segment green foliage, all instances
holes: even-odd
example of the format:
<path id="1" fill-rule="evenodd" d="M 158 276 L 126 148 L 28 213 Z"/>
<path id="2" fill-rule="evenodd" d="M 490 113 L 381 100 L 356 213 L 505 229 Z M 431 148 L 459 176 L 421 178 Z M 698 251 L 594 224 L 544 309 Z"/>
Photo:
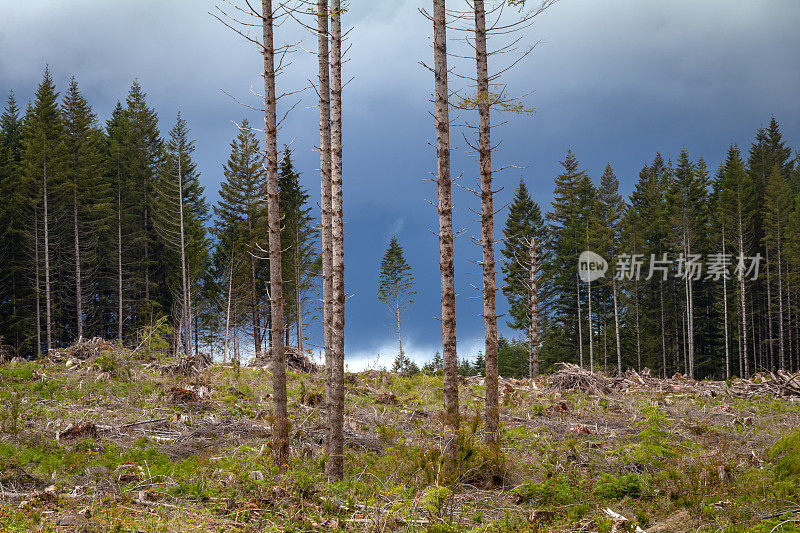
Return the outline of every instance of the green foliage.
<path id="1" fill-rule="evenodd" d="M 533 502 L 538 505 L 547 507 L 566 505 L 576 502 L 578 497 L 574 489 L 574 481 L 564 475 L 560 474 L 546 479 L 542 482 L 530 481 L 526 482 L 514 489 L 517 501 L 521 503 Z"/>
<path id="2" fill-rule="evenodd" d="M 22 403 L 22 395 L 17 392 L 8 392 L 4 391 L 0 393 L 0 431 L 7 433 L 16 433 L 18 430 L 18 425 L 20 410 Z"/>
<path id="3" fill-rule="evenodd" d="M 618 476 L 602 473 L 598 478 L 594 490 L 594 494 L 599 497 L 606 499 L 620 499 L 627 497 L 637 499 L 642 497 L 645 491 L 645 483 L 641 475 L 635 474 L 629 474 Z"/>
<path id="4" fill-rule="evenodd" d="M 514 329 L 527 331 L 530 323 L 531 303 L 531 295 L 530 270 L 531 264 L 530 247 L 532 238 L 536 249 L 537 296 L 540 307 L 544 308 L 547 301 L 545 297 L 548 293 L 543 266 L 550 260 L 549 253 L 550 248 L 549 233 L 543 219 L 539 205 L 532 200 L 524 181 L 520 179 L 503 231 L 504 243 L 501 252 L 505 260 L 501 267 L 504 283 L 502 290 L 509 302 L 509 313 L 511 320 L 507 324 Z"/>
<path id="5" fill-rule="evenodd" d="M 168 354 L 170 346 L 169 340 L 172 336 L 172 328 L 168 325 L 166 317 L 161 317 L 152 325 L 143 326 L 137 333 L 138 345 L 135 355 L 140 358 L 146 360 L 154 360 L 163 358 Z"/>
<path id="6" fill-rule="evenodd" d="M 634 424 L 639 430 L 633 437 L 633 442 L 617 448 L 616 453 L 629 457 L 638 464 L 658 466 L 663 464 L 665 460 L 681 456 L 681 447 L 689 447 L 687 443 L 667 430 L 672 424 L 664 415 L 657 406 L 650 406 L 642 409 L 642 413 L 647 417 Z"/>
<path id="7" fill-rule="evenodd" d="M 780 480 L 790 480 L 800 484 L 800 429 L 797 429 L 778 440 L 774 446 L 769 450 L 768 455 L 775 463 L 775 476 Z"/>

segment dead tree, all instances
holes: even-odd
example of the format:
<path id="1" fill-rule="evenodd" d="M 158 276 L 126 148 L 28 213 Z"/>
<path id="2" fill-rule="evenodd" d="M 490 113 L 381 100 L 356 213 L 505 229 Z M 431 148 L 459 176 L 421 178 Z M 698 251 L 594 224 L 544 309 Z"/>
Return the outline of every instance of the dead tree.
<path id="1" fill-rule="evenodd" d="M 456 451 L 456 433 L 459 427 L 458 365 L 456 332 L 453 231 L 451 190 L 452 186 L 450 152 L 450 131 L 447 40 L 447 16 L 445 0 L 433 0 L 432 13 L 421 11 L 433 24 L 434 30 L 433 34 L 434 66 L 432 70 L 434 75 L 434 88 L 437 170 L 436 174 L 438 198 L 437 198 L 440 275 L 441 323 L 442 335 L 444 420 L 446 431 L 446 446 L 451 457 Z"/>
<path id="2" fill-rule="evenodd" d="M 274 459 L 276 464 L 283 465 L 288 463 L 289 456 L 287 392 L 286 386 L 285 348 L 283 340 L 284 321 L 282 287 L 279 198 L 278 193 L 278 172 L 277 125 L 275 51 L 273 34 L 274 24 L 272 0 L 262 0 L 262 22 L 263 38 L 262 47 L 264 67 L 264 92 L 266 151 L 267 197 L 268 210 L 271 329 L 271 354 L 273 381 L 274 415 Z"/>
<path id="3" fill-rule="evenodd" d="M 342 38 L 341 16 L 346 11 L 339 0 L 331 0 L 331 41 L 330 58 L 331 80 L 331 192 L 332 280 L 332 297 L 331 308 L 332 322 L 331 333 L 330 398 L 328 418 L 329 434 L 329 457 L 326 467 L 328 478 L 340 480 L 343 476 L 343 430 L 344 408 L 344 350 L 345 342 L 344 329 L 345 325 L 344 246 L 342 180 Z"/>
<path id="4" fill-rule="evenodd" d="M 476 90 L 474 97 L 462 97 L 459 107 L 465 109 L 476 109 L 478 113 L 478 146 L 469 145 L 478 153 L 480 172 L 481 231 L 482 261 L 482 286 L 486 368 L 485 373 L 485 443 L 491 446 L 499 446 L 498 343 L 495 274 L 494 225 L 494 201 L 491 132 L 492 128 L 491 111 L 493 107 L 520 112 L 525 110 L 518 99 L 507 97 L 504 86 L 492 92 L 492 85 L 498 86 L 497 79 L 533 51 L 533 45 L 522 51 L 508 66 L 490 75 L 488 64 L 489 55 L 512 53 L 516 52 L 516 45 L 522 38 L 517 38 L 493 51 L 488 50 L 489 37 L 513 34 L 531 25 L 534 17 L 553 4 L 555 0 L 544 0 L 534 9 L 523 14 L 516 20 L 507 22 L 503 16 L 505 2 L 501 2 L 489 14 L 492 20 L 488 26 L 484 0 L 470 0 L 474 24 L 472 28 L 459 28 L 468 36 L 464 41 L 474 50 L 475 64 L 475 77 L 462 76 L 475 84 Z M 456 20 L 465 19 L 465 15 L 456 15 Z"/>
<path id="5" fill-rule="evenodd" d="M 274 10 L 272 0 L 262 0 L 261 11 L 256 10 L 249 1 L 245 0 L 246 7 L 234 6 L 239 15 L 255 17 L 256 23 L 242 21 L 216 5 L 217 12 L 212 14 L 217 20 L 246 40 L 257 46 L 263 57 L 263 75 L 264 79 L 263 108 L 265 118 L 266 158 L 265 166 L 267 185 L 268 232 L 269 238 L 268 254 L 269 266 L 270 333 L 269 337 L 273 386 L 273 449 L 275 464 L 286 465 L 289 459 L 288 414 L 284 333 L 283 290 L 280 232 L 281 228 L 279 204 L 277 130 L 279 125 L 277 114 L 277 101 L 288 93 L 278 95 L 276 91 L 276 77 L 283 67 L 284 57 L 293 49 L 292 45 L 274 46 L 274 28 L 286 13 L 288 8 L 280 3 Z M 260 26 L 262 30 L 261 41 L 251 36 L 247 30 L 254 26 Z M 234 328 L 235 335 L 238 328 L 235 323 Z"/>

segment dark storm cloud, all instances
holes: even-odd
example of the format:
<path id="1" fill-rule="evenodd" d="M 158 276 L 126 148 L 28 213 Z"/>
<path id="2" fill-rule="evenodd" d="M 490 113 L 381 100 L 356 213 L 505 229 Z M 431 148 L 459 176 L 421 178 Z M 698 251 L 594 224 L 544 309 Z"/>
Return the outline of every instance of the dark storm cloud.
<path id="1" fill-rule="evenodd" d="M 800 66 L 797 53 L 800 48 L 800 2 L 775 0 L 731 2 L 726 0 L 645 2 L 638 0 L 562 0 L 529 29 L 531 41 L 542 40 L 533 55 L 505 78 L 514 94 L 532 93 L 526 101 L 537 109 L 532 117 L 508 117 L 509 124 L 497 130 L 494 139 L 504 141 L 495 161 L 521 167 L 498 175 L 501 205 L 509 200 L 520 175 L 525 176 L 542 208 L 549 207 L 553 177 L 568 146 L 595 179 L 608 160 L 615 166 L 625 191 L 630 191 L 638 169 L 660 149 L 669 158 L 685 146 L 695 158 L 702 154 L 714 169 L 731 141 L 747 147 L 757 127 L 775 114 L 793 148 L 800 148 Z M 410 344 L 419 358 L 431 356 L 439 339 L 437 241 L 427 230 L 436 227 L 435 212 L 423 199 L 435 197 L 435 188 L 426 180 L 434 166 L 430 110 L 431 75 L 417 63 L 430 57 L 429 24 L 417 11 L 428 2 L 393 0 L 352 0 L 347 19 L 355 25 L 345 77 L 355 76 L 345 92 L 345 152 L 348 291 L 348 350 L 357 359 L 374 358 L 374 353 L 391 349 L 389 324 L 376 297 L 377 268 L 389 234 L 398 231 L 418 281 L 418 298 L 407 319 Z M 260 82 L 258 53 L 207 14 L 215 3 L 195 0 L 125 1 L 32 0 L 6 3 L 0 25 L 0 91 L 15 90 L 20 100 L 28 100 L 48 62 L 61 89 L 73 73 L 103 121 L 118 99 L 123 99 L 133 77 L 139 78 L 166 131 L 180 109 L 197 140 L 197 160 L 210 198 L 214 200 L 235 122 L 247 115 L 256 126 L 264 120 L 223 95 L 223 89 L 255 105 Z M 281 129 L 282 142 L 290 143 L 312 198 L 317 194 L 316 113 L 311 90 L 285 102 L 286 106 L 302 100 Z M 465 236 L 457 242 L 459 336 L 464 356 L 477 349 L 481 335 L 480 303 L 469 283 L 479 284 L 476 267 L 468 261 L 479 259 L 479 249 Z M 299 50 L 279 84 L 288 90 L 300 89 L 317 76 L 314 55 Z M 469 192 L 455 190 L 456 226 L 477 237 L 479 229 L 468 209 L 478 202 Z M 455 173 L 464 172 L 463 183 L 471 186 L 478 168 L 457 131 L 453 131 Z M 278 29 L 278 38 L 314 50 L 315 41 L 290 22 Z M 469 69 L 468 62 L 455 62 L 455 68 Z"/>

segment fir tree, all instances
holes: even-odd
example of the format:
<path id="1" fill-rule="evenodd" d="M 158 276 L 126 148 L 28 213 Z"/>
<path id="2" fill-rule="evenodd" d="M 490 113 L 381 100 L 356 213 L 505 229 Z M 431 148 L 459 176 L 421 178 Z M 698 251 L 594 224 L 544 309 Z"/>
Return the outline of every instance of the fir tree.
<path id="1" fill-rule="evenodd" d="M 283 279 L 287 287 L 284 297 L 284 313 L 286 317 L 287 340 L 292 323 L 294 324 L 298 350 L 304 351 L 304 309 L 307 305 L 310 294 L 316 288 L 321 270 L 321 256 L 317 250 L 318 232 L 308 204 L 309 195 L 300 182 L 300 174 L 295 171 L 290 150 L 286 146 L 279 167 L 279 198 L 282 220 L 281 238 L 284 255 L 282 259 Z"/>
<path id="2" fill-rule="evenodd" d="M 613 326 L 611 335 L 615 349 L 618 373 L 622 373 L 622 359 L 620 334 L 619 297 L 616 276 L 616 257 L 620 254 L 621 224 L 625 209 L 625 203 L 619 192 L 619 183 L 610 164 L 607 164 L 601 177 L 601 181 L 597 196 L 597 208 L 593 222 L 595 227 L 596 243 L 596 251 L 609 262 L 609 271 L 599 287 L 603 289 L 600 300 L 603 308 L 604 360 L 607 360 L 607 340 L 609 333 L 610 321 Z M 613 315 L 613 321 L 609 319 L 609 308 Z M 603 364 L 607 368 L 607 361 Z"/>
<path id="3" fill-rule="evenodd" d="M 555 189 L 551 212 L 546 215 L 552 240 L 552 260 L 546 270 L 547 275 L 552 284 L 554 295 L 553 303 L 555 322 L 554 326 L 562 329 L 562 334 L 556 336 L 559 340 L 556 350 L 556 360 L 577 360 L 582 363 L 583 347 L 578 303 L 580 297 L 577 271 L 578 255 L 586 248 L 588 215 L 591 210 L 590 199 L 586 197 L 592 193 L 591 183 L 585 171 L 579 169 L 579 163 L 570 149 L 561 163 L 564 171 L 555 178 Z"/>
<path id="4" fill-rule="evenodd" d="M 126 239 L 130 248 L 130 282 L 133 287 L 132 294 L 136 307 L 132 313 L 138 320 L 139 325 L 153 322 L 155 313 L 169 303 L 171 296 L 166 288 L 166 276 L 158 260 L 160 245 L 153 223 L 152 215 L 155 183 L 162 163 L 163 151 L 162 140 L 159 133 L 157 112 L 146 104 L 146 95 L 138 81 L 134 79 L 126 99 L 125 110 L 126 121 L 122 160 L 124 164 L 123 173 L 133 194 L 131 209 L 137 223 L 129 229 Z"/>
<path id="5" fill-rule="evenodd" d="M 502 267 L 504 284 L 502 290 L 509 303 L 509 314 L 511 319 L 506 324 L 513 329 L 528 330 L 530 319 L 530 259 L 529 246 L 531 238 L 535 239 L 539 266 L 549 263 L 549 233 L 542 217 L 540 207 L 533 201 L 523 180 L 521 179 L 509 209 L 508 217 L 503 231 L 504 241 L 502 252 L 505 261 Z M 545 285 L 542 276 L 542 267 L 538 266 L 540 280 L 538 288 L 542 296 L 545 292 Z M 543 302 L 541 295 L 538 301 Z"/>
<path id="6" fill-rule="evenodd" d="M 34 217 L 38 223 L 34 224 L 35 231 L 31 238 L 31 248 L 38 248 L 41 261 L 32 270 L 41 269 L 43 281 L 41 289 L 45 307 L 44 326 L 45 334 L 44 345 L 48 351 L 53 348 L 57 333 L 57 324 L 61 322 L 55 300 L 60 291 L 60 277 L 55 275 L 56 267 L 54 249 L 57 243 L 55 237 L 61 228 L 55 228 L 59 217 L 54 216 L 59 207 L 55 193 L 63 182 L 65 162 L 65 154 L 63 142 L 63 128 L 60 110 L 57 102 L 58 96 L 50 71 L 46 69 L 42 81 L 37 88 L 35 101 L 26 114 L 26 124 L 25 147 L 22 161 L 26 177 L 34 184 L 35 196 L 34 204 L 35 208 Z"/>
<path id="7" fill-rule="evenodd" d="M 78 88 L 77 81 L 72 77 L 62 107 L 64 127 L 64 140 L 67 159 L 67 169 L 61 192 L 68 206 L 74 262 L 74 282 L 75 338 L 84 337 L 84 303 L 97 300 L 96 288 L 87 275 L 97 271 L 99 264 L 99 238 L 109 232 L 111 211 L 110 192 L 106 178 L 102 150 L 102 133 L 97 124 L 96 116 Z M 103 321 L 102 315 L 97 321 Z"/>
<path id="8" fill-rule="evenodd" d="M 391 311 L 396 321 L 398 338 L 399 356 L 403 356 L 401 324 L 401 313 L 413 303 L 413 296 L 417 293 L 413 290 L 414 280 L 410 267 L 404 257 L 402 248 L 398 242 L 396 236 L 393 236 L 381 261 L 378 292 L 380 301 L 387 305 Z"/>
<path id="9" fill-rule="evenodd" d="M 186 121 L 178 114 L 175 126 L 169 131 L 169 138 L 164 146 L 163 164 L 154 188 L 152 220 L 165 248 L 174 252 L 178 267 L 167 270 L 167 280 L 173 292 L 179 296 L 180 321 L 175 324 L 178 337 L 182 339 L 187 356 L 191 351 L 194 326 L 192 315 L 193 306 L 192 295 L 194 282 L 202 276 L 205 270 L 208 251 L 204 224 L 208 217 L 208 209 L 203 196 L 203 188 L 200 184 L 196 164 L 193 160 L 194 141 L 189 139 L 189 131 Z M 174 261 L 162 262 L 161 268 L 175 265 Z"/>
<path id="10" fill-rule="evenodd" d="M 266 220 L 267 213 L 266 200 L 266 178 L 264 170 L 264 157 L 257 137 L 245 118 L 242 123 L 237 136 L 231 143 L 231 153 L 223 168 L 225 180 L 220 187 L 220 200 L 213 210 L 218 222 L 213 231 L 216 237 L 219 251 L 225 251 L 226 258 L 217 260 L 226 264 L 222 270 L 232 273 L 231 290 L 236 292 L 243 291 L 248 295 L 247 300 L 253 328 L 253 340 L 256 353 L 260 352 L 262 339 L 261 308 L 267 293 L 267 284 L 262 281 L 268 277 L 266 261 L 259 261 L 268 240 Z"/>
<path id="11" fill-rule="evenodd" d="M 0 204 L 0 258 L 4 266 L 0 275 L 0 332 L 5 344 L 11 346 L 17 356 L 32 347 L 33 312 L 35 295 L 31 289 L 30 276 L 30 239 L 29 230 L 30 200 L 33 194 L 32 183 L 22 172 L 23 140 L 23 124 L 15 97 L 11 91 L 0 118 L 0 193 L 4 201 Z"/>

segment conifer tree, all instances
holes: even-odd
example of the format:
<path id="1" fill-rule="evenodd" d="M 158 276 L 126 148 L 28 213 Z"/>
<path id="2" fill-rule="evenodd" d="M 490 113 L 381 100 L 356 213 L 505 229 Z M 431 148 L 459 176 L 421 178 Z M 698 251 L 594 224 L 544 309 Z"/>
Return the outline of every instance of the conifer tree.
<path id="1" fill-rule="evenodd" d="M 401 313 L 413 303 L 413 297 L 417 292 L 413 290 L 414 280 L 410 267 L 404 257 L 402 247 L 398 242 L 396 236 L 393 236 L 381 261 L 378 292 L 380 301 L 389 307 L 395 319 L 397 327 L 399 356 L 403 358 L 401 319 Z"/>
<path id="2" fill-rule="evenodd" d="M 136 204 L 129 178 L 126 172 L 126 144 L 128 140 L 128 122 L 125 110 L 118 101 L 106 125 L 106 149 L 107 169 L 111 191 L 113 212 L 112 235 L 110 242 L 114 242 L 114 250 L 113 257 L 109 259 L 109 278 L 114 280 L 107 292 L 115 294 L 110 299 L 115 300 L 116 335 L 119 342 L 124 341 L 124 324 L 130 314 L 126 308 L 126 287 L 131 286 L 124 265 L 129 260 L 128 255 L 129 250 L 127 237 L 129 232 L 135 232 L 137 221 L 133 208 Z"/>
<path id="3" fill-rule="evenodd" d="M 722 169 L 720 203 L 720 211 L 725 218 L 725 226 L 731 228 L 733 245 L 736 256 L 734 262 L 740 267 L 744 264 L 746 257 L 751 254 L 753 241 L 753 220 L 755 216 L 755 207 L 754 186 L 749 175 L 746 171 L 738 149 L 735 145 L 731 145 L 728 151 L 727 157 Z M 741 338 L 739 345 L 739 372 L 741 376 L 748 377 L 750 373 L 748 351 L 749 347 L 748 338 L 748 315 L 746 309 L 746 280 L 741 269 L 737 277 L 739 304 L 739 314 Z"/>
<path id="4" fill-rule="evenodd" d="M 505 260 L 501 268 L 504 275 L 503 292 L 509 303 L 509 315 L 511 320 L 506 322 L 510 328 L 527 331 L 529 340 L 529 376 L 534 377 L 538 374 L 539 360 L 538 351 L 543 322 L 540 310 L 546 307 L 548 291 L 543 274 L 543 266 L 549 262 L 549 234 L 537 203 L 533 201 L 523 180 L 521 178 L 509 210 L 504 231 L 504 245 L 501 252 Z"/>
<path id="5" fill-rule="evenodd" d="M 266 193 L 266 179 L 264 169 L 264 157 L 258 140 L 248 121 L 244 118 L 237 136 L 231 143 L 231 153 L 223 168 L 225 180 L 220 187 L 220 200 L 213 210 L 219 222 L 214 231 L 220 245 L 226 247 L 228 258 L 239 257 L 229 269 L 236 275 L 230 280 L 238 292 L 240 286 L 246 287 L 249 294 L 249 312 L 252 322 L 254 348 L 257 354 L 261 351 L 262 339 L 261 304 L 266 296 L 266 284 L 262 281 L 267 275 L 269 267 L 259 260 L 268 240 Z M 244 269 L 239 261 L 247 265 Z"/>
<path id="6" fill-rule="evenodd" d="M 128 187 L 134 192 L 131 208 L 137 221 L 136 225 L 131 227 L 126 237 L 130 247 L 130 281 L 134 288 L 133 301 L 137 303 L 132 315 L 137 316 L 140 323 L 151 323 L 154 317 L 154 310 L 167 302 L 155 300 L 156 277 L 164 277 L 155 271 L 158 265 L 157 256 L 158 236 L 155 231 L 152 218 L 155 182 L 162 163 L 163 149 L 158 127 L 158 114 L 146 104 L 146 96 L 138 80 L 134 80 L 127 96 L 125 109 L 126 125 L 126 134 L 122 148 L 124 165 L 122 172 L 128 182 Z M 160 299 L 166 295 L 158 295 Z"/>
<path id="7" fill-rule="evenodd" d="M 317 250 L 317 239 L 319 232 L 314 224 L 310 206 L 308 205 L 309 195 L 300 183 L 300 174 L 295 171 L 290 152 L 286 146 L 279 167 L 279 176 L 280 204 L 282 223 L 283 277 L 290 290 L 286 292 L 284 309 L 286 317 L 287 339 L 289 335 L 290 325 L 294 324 L 298 350 L 304 353 L 304 307 L 310 293 L 315 289 L 321 269 L 321 257 Z"/>
<path id="8" fill-rule="evenodd" d="M 38 248 L 41 241 L 42 270 L 44 282 L 46 348 L 47 352 L 54 347 L 55 326 L 54 315 L 54 302 L 58 281 L 54 275 L 53 252 L 51 246 L 54 242 L 53 233 L 55 194 L 63 180 L 65 157 L 63 141 L 63 128 L 60 110 L 57 102 L 58 96 L 48 67 L 37 89 L 34 103 L 29 108 L 26 118 L 26 130 L 23 163 L 27 178 L 35 184 L 36 196 L 37 216 L 41 221 L 41 234 L 37 230 L 32 237 L 33 244 Z"/>
<path id="9" fill-rule="evenodd" d="M 192 296 L 193 282 L 203 274 L 207 249 L 204 223 L 209 215 L 195 162 L 191 159 L 195 142 L 189 139 L 189 131 L 186 122 L 179 113 L 175 125 L 169 132 L 169 138 L 164 146 L 163 164 L 155 185 L 152 220 L 165 247 L 177 255 L 178 269 L 169 273 L 171 286 L 179 286 L 175 291 L 179 296 L 180 321 L 176 325 L 177 337 L 182 340 L 186 356 L 192 352 L 192 334 L 194 330 Z"/>
<path id="10" fill-rule="evenodd" d="M 785 321 L 784 306 L 784 266 L 786 241 L 791 211 L 791 191 L 782 174 L 781 168 L 776 164 L 768 179 L 765 192 L 764 245 L 771 259 L 766 266 L 777 281 L 778 357 L 776 363 L 782 371 L 786 369 L 786 357 L 784 325 Z M 773 310 L 769 308 L 768 313 L 773 314 Z"/>
<path id="11" fill-rule="evenodd" d="M 64 127 L 64 139 L 67 158 L 67 168 L 62 193 L 71 208 L 71 228 L 74 259 L 75 309 L 76 339 L 84 337 L 84 301 L 97 301 L 94 286 L 87 285 L 88 271 L 97 269 L 99 262 L 98 238 L 106 233 L 110 215 L 109 192 L 106 181 L 102 148 L 102 135 L 91 107 L 79 90 L 77 82 L 73 76 L 70 82 L 62 108 Z"/>
<path id="12" fill-rule="evenodd" d="M 598 253 L 609 261 L 609 270 L 604 281 L 606 288 L 610 283 L 614 318 L 614 337 L 616 348 L 617 372 L 622 374 L 622 359 L 620 335 L 620 327 L 617 280 L 615 275 L 616 267 L 614 259 L 620 254 L 621 224 L 626 205 L 619 192 L 619 183 L 610 164 L 607 164 L 601 177 L 601 181 L 597 194 L 597 210 L 593 221 L 596 234 L 596 248 Z M 604 335 L 607 335 L 606 319 L 604 315 Z"/>
<path id="13" fill-rule="evenodd" d="M 29 226 L 30 200 L 33 194 L 32 185 L 23 172 L 22 159 L 24 150 L 22 117 L 13 92 L 10 92 L 0 118 L 0 193 L 4 201 L 0 204 L 0 258 L 4 266 L 0 275 L 0 334 L 17 355 L 30 348 L 31 340 L 33 300 L 34 296 L 30 281 Z"/>
<path id="14" fill-rule="evenodd" d="M 585 171 L 579 169 L 580 164 L 570 149 L 561 163 L 564 171 L 555 178 L 555 187 L 552 209 L 546 216 L 551 235 L 553 259 L 545 271 L 552 283 L 554 294 L 553 304 L 554 308 L 555 326 L 562 330 L 561 345 L 556 348 L 556 360 L 575 360 L 574 354 L 578 354 L 578 361 L 582 364 L 583 344 L 581 340 L 582 323 L 578 318 L 578 307 L 581 296 L 577 268 L 579 254 L 586 246 L 586 238 L 587 216 L 590 210 L 590 199 L 586 197 L 592 193 L 591 183 Z"/>
<path id="15" fill-rule="evenodd" d="M 695 333 L 694 276 L 689 265 L 698 251 L 698 243 L 702 237 L 705 229 L 701 212 L 705 203 L 706 190 L 702 175 L 695 164 L 691 162 L 686 150 L 681 150 L 669 195 L 669 206 L 676 246 L 682 253 L 683 263 L 677 267 L 684 270 L 678 273 L 683 279 L 687 321 L 686 337 L 688 350 L 687 355 L 690 377 L 694 377 L 695 367 L 695 347 L 696 340 Z"/>

